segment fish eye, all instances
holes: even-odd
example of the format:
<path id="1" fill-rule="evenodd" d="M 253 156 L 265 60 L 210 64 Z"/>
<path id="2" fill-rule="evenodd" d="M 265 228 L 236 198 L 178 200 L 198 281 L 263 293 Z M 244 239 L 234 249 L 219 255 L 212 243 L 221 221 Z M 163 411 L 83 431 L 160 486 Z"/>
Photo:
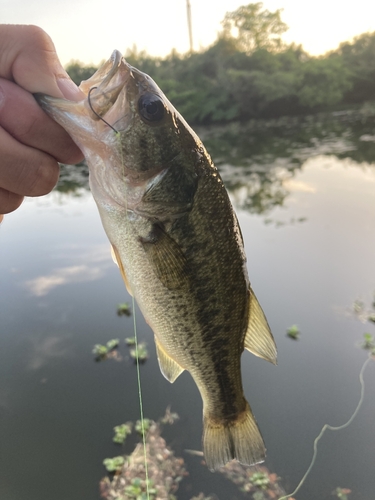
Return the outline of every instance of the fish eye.
<path id="1" fill-rule="evenodd" d="M 146 121 L 151 122 L 157 122 L 162 120 L 164 116 L 165 110 L 164 104 L 162 100 L 159 96 L 150 93 L 146 93 L 139 98 L 138 104 L 138 108 L 141 115 Z"/>

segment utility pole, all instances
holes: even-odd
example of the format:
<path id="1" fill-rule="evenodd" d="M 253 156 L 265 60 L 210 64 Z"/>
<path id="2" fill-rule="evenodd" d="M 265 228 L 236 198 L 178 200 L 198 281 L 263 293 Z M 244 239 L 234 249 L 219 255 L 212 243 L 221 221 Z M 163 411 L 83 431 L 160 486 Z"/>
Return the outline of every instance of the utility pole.
<path id="1" fill-rule="evenodd" d="M 187 8 L 187 15 L 188 25 L 189 37 L 190 49 L 190 53 L 194 52 L 193 51 L 193 45 L 192 28 L 191 11 L 191 7 L 190 0 L 186 0 Z"/>

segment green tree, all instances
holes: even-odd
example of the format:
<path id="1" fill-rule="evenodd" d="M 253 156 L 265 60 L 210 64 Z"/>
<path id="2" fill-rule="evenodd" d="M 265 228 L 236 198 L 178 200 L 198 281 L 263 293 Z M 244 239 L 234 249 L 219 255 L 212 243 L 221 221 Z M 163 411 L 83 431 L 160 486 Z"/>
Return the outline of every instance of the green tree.
<path id="1" fill-rule="evenodd" d="M 311 109 L 324 106 L 332 106 L 342 101 L 345 93 L 351 88 L 350 73 L 343 63 L 341 59 L 311 58 L 309 61 L 305 62 L 301 68 L 301 85 L 297 93 L 300 105 L 307 108 Z"/>
<path id="2" fill-rule="evenodd" d="M 375 96 L 375 32 L 370 33 L 364 33 L 354 38 L 353 41 L 341 43 L 338 49 L 327 56 L 331 59 L 341 59 L 343 64 L 351 74 L 352 88 L 346 93 L 345 100 L 348 102 L 362 102 L 365 100 L 374 100 Z"/>
<path id="3" fill-rule="evenodd" d="M 287 31 L 288 27 L 281 19 L 282 8 L 272 12 L 263 8 L 263 3 L 259 2 L 240 7 L 236 10 L 226 14 L 222 23 L 224 29 L 222 36 L 226 38 L 233 37 L 237 39 L 238 49 L 250 54 L 259 49 L 265 49 L 272 52 L 276 52 L 282 50 L 284 46 L 280 36 Z"/>

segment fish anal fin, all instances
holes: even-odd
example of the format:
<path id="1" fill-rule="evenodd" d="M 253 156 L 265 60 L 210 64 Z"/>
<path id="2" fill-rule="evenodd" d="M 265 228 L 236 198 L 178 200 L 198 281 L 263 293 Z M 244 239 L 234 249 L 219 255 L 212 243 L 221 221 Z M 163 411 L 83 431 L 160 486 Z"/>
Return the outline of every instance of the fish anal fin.
<path id="1" fill-rule="evenodd" d="M 173 238 L 169 236 L 161 226 L 155 224 L 148 238 L 141 238 L 140 240 L 147 256 L 151 263 L 155 273 L 166 288 L 171 289 L 180 289 L 188 286 L 188 267 L 186 258 L 177 242 Z"/>
<path id="2" fill-rule="evenodd" d="M 111 245 L 111 255 L 113 260 L 117 266 L 118 266 L 125 284 L 127 290 L 130 295 L 133 296 L 129 282 L 127 277 L 122 263 L 121 258 L 118 251 L 114 245 Z"/>
<path id="3" fill-rule="evenodd" d="M 246 408 L 235 420 L 228 422 L 211 419 L 209 415 L 204 415 L 203 422 L 203 448 L 205 460 L 208 467 L 211 471 L 215 471 L 233 459 L 237 460 L 244 465 L 252 465 L 263 462 L 265 458 L 266 451 L 263 440 L 257 424 L 248 404 L 246 402 Z"/>
<path id="4" fill-rule="evenodd" d="M 277 351 L 274 339 L 263 311 L 252 289 L 250 289 L 250 294 L 249 321 L 245 339 L 245 348 L 255 355 L 260 357 L 276 365 L 277 363 Z"/>
<path id="5" fill-rule="evenodd" d="M 181 366 L 168 355 L 155 336 L 155 341 L 157 356 L 159 364 L 160 369 L 164 377 L 172 384 L 184 370 Z"/>

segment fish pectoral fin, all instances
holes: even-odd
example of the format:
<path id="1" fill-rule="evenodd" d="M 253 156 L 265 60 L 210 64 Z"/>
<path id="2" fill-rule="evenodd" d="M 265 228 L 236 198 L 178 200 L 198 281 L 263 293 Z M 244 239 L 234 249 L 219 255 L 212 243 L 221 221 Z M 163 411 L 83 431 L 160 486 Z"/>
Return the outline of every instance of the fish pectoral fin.
<path id="1" fill-rule="evenodd" d="M 167 354 L 155 336 L 155 342 L 158 360 L 160 369 L 164 377 L 172 384 L 184 370 L 182 367 Z"/>
<path id="2" fill-rule="evenodd" d="M 277 363 L 277 351 L 274 339 L 263 311 L 252 289 L 250 289 L 250 294 L 249 321 L 245 339 L 245 348 L 255 355 L 260 357 L 276 365 Z"/>
<path id="3" fill-rule="evenodd" d="M 140 240 L 147 256 L 151 263 L 155 273 L 165 287 L 172 290 L 188 286 L 188 269 L 187 260 L 180 247 L 173 238 L 168 235 L 163 228 L 155 224 L 151 233 L 150 237 L 146 239 L 142 238 Z"/>
<path id="4" fill-rule="evenodd" d="M 125 273 L 121 258 L 118 252 L 118 251 L 114 245 L 111 245 L 111 255 L 114 262 L 119 268 L 127 290 L 130 295 L 133 296 L 129 282 Z"/>

